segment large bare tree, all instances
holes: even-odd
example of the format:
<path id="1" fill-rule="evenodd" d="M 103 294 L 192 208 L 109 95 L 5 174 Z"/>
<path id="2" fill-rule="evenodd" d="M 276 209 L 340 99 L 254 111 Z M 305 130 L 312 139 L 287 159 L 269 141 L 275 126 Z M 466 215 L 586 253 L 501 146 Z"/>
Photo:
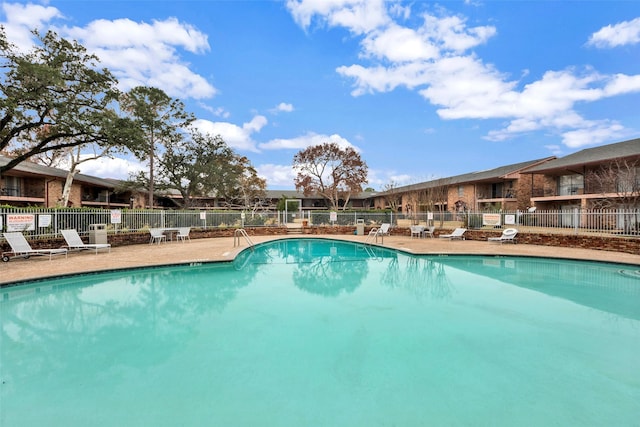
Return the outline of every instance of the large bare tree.
<path id="1" fill-rule="evenodd" d="M 383 186 L 382 190 L 385 192 L 384 198 L 387 205 L 391 208 L 393 212 L 397 212 L 402 202 L 402 193 L 398 190 L 398 185 L 395 181 L 391 181 Z"/>
<path id="2" fill-rule="evenodd" d="M 248 158 L 243 156 L 236 156 L 233 162 L 238 168 L 238 174 L 235 180 L 235 184 L 230 186 L 225 195 L 225 200 L 231 205 L 235 207 L 239 207 L 244 210 L 248 210 L 254 215 L 258 210 L 266 208 L 269 204 L 266 195 L 267 183 L 265 179 L 258 176 L 256 169 L 252 166 Z"/>
<path id="3" fill-rule="evenodd" d="M 444 214 L 448 201 L 448 196 L 450 181 L 443 178 L 431 181 L 432 184 L 425 188 L 421 197 L 421 202 L 427 211 L 439 213 L 439 226 L 442 227 L 444 222 Z"/>
<path id="4" fill-rule="evenodd" d="M 352 193 L 362 191 L 362 187 L 367 181 L 368 167 L 355 149 L 348 147 L 343 149 L 337 143 L 325 143 L 306 148 L 295 155 L 293 161 L 293 166 L 297 173 L 295 180 L 296 189 L 302 189 L 305 195 L 318 194 L 327 200 L 331 209 L 336 210 L 340 208 L 340 200 L 344 200 L 343 211 L 346 207 Z"/>
<path id="5" fill-rule="evenodd" d="M 601 194 L 602 198 L 594 201 L 592 206 L 602 209 L 614 208 L 623 210 L 622 218 L 623 222 L 622 227 L 626 232 L 637 232 L 640 225 L 637 216 L 637 210 L 640 206 L 640 159 L 617 159 L 590 171 L 585 174 L 585 183 L 588 193 Z"/>

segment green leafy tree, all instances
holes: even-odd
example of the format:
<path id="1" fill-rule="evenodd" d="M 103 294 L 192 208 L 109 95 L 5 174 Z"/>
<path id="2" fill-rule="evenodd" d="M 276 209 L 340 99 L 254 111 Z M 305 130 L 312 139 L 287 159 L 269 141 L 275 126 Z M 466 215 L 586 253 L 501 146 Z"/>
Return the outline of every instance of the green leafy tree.
<path id="1" fill-rule="evenodd" d="M 139 86 L 120 97 L 123 108 L 131 117 L 141 129 L 144 135 L 143 140 L 131 148 L 132 153 L 139 159 L 148 162 L 149 166 L 147 181 L 148 199 L 148 204 L 151 208 L 154 203 L 156 164 L 159 156 L 163 151 L 159 148 L 172 144 L 180 143 L 185 137 L 185 129 L 196 119 L 193 115 L 185 111 L 185 106 L 180 100 L 171 98 L 159 88 Z"/>
<path id="2" fill-rule="evenodd" d="M 355 150 L 350 147 L 343 149 L 336 143 L 326 143 L 309 147 L 299 152 L 294 156 L 293 165 L 297 173 L 295 184 L 297 190 L 301 189 L 305 195 L 317 194 L 325 198 L 333 210 L 338 210 L 341 199 L 343 203 L 343 210 L 347 206 L 352 193 L 362 191 L 362 185 L 367 183 L 368 167 Z"/>
<path id="3" fill-rule="evenodd" d="M 175 134 L 173 139 L 165 141 L 165 151 L 158 159 L 157 171 L 158 179 L 157 185 L 159 190 L 177 190 L 181 195 L 181 201 L 175 200 L 182 208 L 192 207 L 198 197 L 214 195 L 226 200 L 228 204 L 232 204 L 234 200 L 247 203 L 254 197 L 261 197 L 266 187 L 266 182 L 258 177 L 246 157 L 239 156 L 228 146 L 221 136 L 213 136 L 201 133 L 192 129 L 189 138 Z"/>
<path id="4" fill-rule="evenodd" d="M 9 170 L 30 157 L 47 152 L 88 145 L 126 147 L 139 141 L 140 131 L 131 120 L 119 114 L 117 80 L 108 70 L 99 67 L 99 60 L 78 43 L 61 38 L 56 33 L 49 31 L 43 36 L 34 31 L 39 43 L 27 53 L 21 52 L 7 40 L 4 28 L 0 26 L 0 66 L 3 76 L 0 80 L 0 152 L 10 155 L 11 160 L 0 168 L 0 174 Z"/>

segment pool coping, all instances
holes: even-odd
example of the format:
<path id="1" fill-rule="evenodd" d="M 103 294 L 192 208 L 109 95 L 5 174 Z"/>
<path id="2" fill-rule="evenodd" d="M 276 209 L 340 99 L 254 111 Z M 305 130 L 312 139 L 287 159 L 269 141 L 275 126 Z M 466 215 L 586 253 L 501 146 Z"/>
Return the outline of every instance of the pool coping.
<path id="1" fill-rule="evenodd" d="M 56 278 L 141 268 L 175 266 L 220 262 L 232 262 L 247 246 L 234 246 L 234 238 L 211 238 L 207 239 L 194 239 L 190 242 L 171 242 L 158 245 L 147 244 L 115 247 L 108 253 L 78 252 L 70 253 L 68 258 L 55 258 L 51 261 L 47 258 L 18 259 L 5 263 L 0 263 L 0 288 Z M 451 241 L 447 239 L 411 238 L 404 236 L 387 236 L 378 243 L 368 242 L 372 245 L 416 255 L 464 255 L 540 257 L 573 260 L 584 260 L 636 266 L 640 266 L 640 255 L 579 248 L 563 248 L 524 244 L 505 244 L 483 241 Z M 366 243 L 366 236 L 340 235 L 294 235 L 286 236 L 252 236 L 252 240 L 256 244 L 293 238 L 339 240 L 361 243 Z"/>

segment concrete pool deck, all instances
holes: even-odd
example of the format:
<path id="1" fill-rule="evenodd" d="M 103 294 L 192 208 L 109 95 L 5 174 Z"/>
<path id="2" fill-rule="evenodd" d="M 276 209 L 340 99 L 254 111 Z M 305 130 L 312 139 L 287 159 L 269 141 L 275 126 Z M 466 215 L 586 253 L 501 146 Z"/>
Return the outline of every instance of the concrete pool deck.
<path id="1" fill-rule="evenodd" d="M 111 248 L 111 252 L 101 251 L 96 255 L 94 251 L 69 252 L 68 257 L 56 256 L 50 261 L 48 257 L 15 258 L 8 262 L 0 262 L 0 285 L 5 286 L 20 281 L 72 274 L 138 267 L 198 262 L 231 261 L 242 250 L 247 248 L 247 242 L 243 239 L 240 246 L 234 248 L 234 240 L 231 236 L 221 238 L 195 239 L 184 243 L 176 241 L 150 245 L 146 244 L 115 247 Z M 378 238 L 378 245 L 417 254 L 459 254 L 532 256 L 590 260 L 631 264 L 640 266 L 640 254 L 632 254 L 608 251 L 521 244 L 505 244 L 483 241 L 463 241 L 433 238 L 413 238 L 393 235 L 384 237 L 384 243 Z M 364 243 L 368 236 L 340 235 L 291 235 L 289 236 L 252 236 L 251 239 L 255 244 L 273 240 L 291 238 L 319 238 L 344 240 Z"/>

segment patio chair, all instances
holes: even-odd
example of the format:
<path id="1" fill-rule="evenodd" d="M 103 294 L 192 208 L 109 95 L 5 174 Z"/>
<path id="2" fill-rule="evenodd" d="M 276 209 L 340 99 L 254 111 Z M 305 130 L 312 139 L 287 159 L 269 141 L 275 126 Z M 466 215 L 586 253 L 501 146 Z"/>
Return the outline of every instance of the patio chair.
<path id="1" fill-rule="evenodd" d="M 99 249 L 106 249 L 110 252 L 111 245 L 107 243 L 102 243 L 88 244 L 84 243 L 78 233 L 75 229 L 65 229 L 60 231 L 64 238 L 67 244 L 68 250 L 94 250 L 97 255 Z"/>
<path id="2" fill-rule="evenodd" d="M 7 262 L 12 258 L 21 257 L 27 259 L 31 256 L 39 256 L 48 255 L 51 261 L 53 255 L 60 255 L 64 254 L 66 258 L 68 251 L 66 248 L 59 248 L 55 249 L 51 248 L 45 249 L 33 249 L 21 232 L 7 232 L 3 234 L 4 237 L 11 247 L 11 251 L 2 253 L 2 261 Z M 12 257 L 8 255 L 12 253 Z"/>
<path id="3" fill-rule="evenodd" d="M 166 235 L 164 234 L 164 230 L 161 228 L 151 228 L 149 229 L 150 235 L 150 239 L 149 244 L 155 243 L 156 241 L 159 245 L 162 241 L 166 241 Z"/>
<path id="4" fill-rule="evenodd" d="M 498 242 L 503 243 L 507 242 L 516 243 L 516 235 L 518 234 L 518 230 L 514 228 L 508 228 L 503 230 L 502 235 L 499 237 L 491 237 L 487 239 L 488 241 L 493 242 Z"/>
<path id="5" fill-rule="evenodd" d="M 458 240 L 465 240 L 464 233 L 468 230 L 465 228 L 456 228 L 452 233 L 448 234 L 443 234 L 438 237 L 443 238 L 448 238 L 451 240 L 457 239 Z"/>
<path id="6" fill-rule="evenodd" d="M 411 227 L 410 225 L 410 230 L 411 238 L 413 238 L 415 236 L 420 237 L 418 238 L 422 237 L 425 229 L 424 226 L 416 225 L 412 225 Z"/>
<path id="7" fill-rule="evenodd" d="M 190 231 L 190 227 L 182 227 L 178 229 L 177 239 L 181 240 L 184 243 L 185 240 L 190 240 L 190 236 L 189 235 Z"/>
<path id="8" fill-rule="evenodd" d="M 427 237 L 433 238 L 434 236 L 435 226 L 427 226 L 423 231 L 423 236 L 425 237 L 429 236 Z"/>

